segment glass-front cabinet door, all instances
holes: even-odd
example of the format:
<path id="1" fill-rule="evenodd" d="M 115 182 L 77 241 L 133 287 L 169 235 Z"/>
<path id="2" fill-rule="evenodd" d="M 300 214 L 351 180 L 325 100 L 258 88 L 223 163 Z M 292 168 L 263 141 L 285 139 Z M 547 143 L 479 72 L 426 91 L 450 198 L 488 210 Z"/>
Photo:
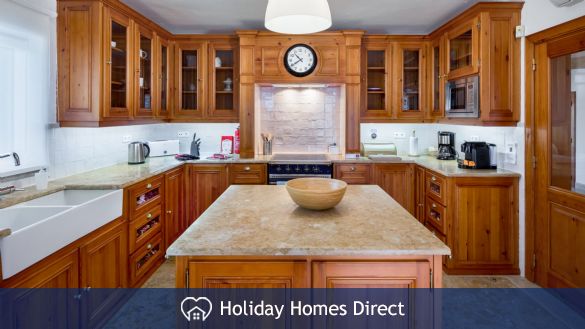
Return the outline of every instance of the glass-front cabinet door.
<path id="1" fill-rule="evenodd" d="M 237 99 L 237 89 L 238 83 L 236 83 L 237 62 L 236 58 L 235 45 L 225 42 L 210 42 L 209 47 L 208 68 L 210 73 L 209 78 L 209 111 L 208 116 L 216 118 L 221 118 L 227 120 L 238 120 Z"/>
<path id="2" fill-rule="evenodd" d="M 165 119 L 170 117 L 170 111 L 172 98 L 171 95 L 171 62 L 172 64 L 171 48 L 168 40 L 157 37 L 156 42 L 158 53 L 156 63 L 157 61 L 156 84 L 155 94 L 156 106 L 156 117 L 158 118 Z"/>
<path id="3" fill-rule="evenodd" d="M 422 88 L 425 64 L 425 46 L 421 43 L 401 43 L 396 46 L 395 57 L 395 61 L 396 65 L 395 70 L 397 74 L 396 95 L 396 101 L 397 117 L 401 118 L 408 117 L 421 117 L 424 115 L 423 110 L 423 97 Z"/>
<path id="4" fill-rule="evenodd" d="M 138 26 L 136 33 L 136 41 L 137 47 L 136 54 L 137 58 L 136 62 L 135 96 L 136 102 L 135 104 L 137 117 L 153 117 L 153 87 L 155 66 L 154 49 L 154 36 L 152 32 Z"/>
<path id="5" fill-rule="evenodd" d="M 446 43 L 448 58 L 447 57 L 448 78 L 453 79 L 472 74 L 478 73 L 479 67 L 479 35 L 480 23 L 479 18 L 475 18 L 455 28 L 447 33 L 447 38 Z"/>
<path id="6" fill-rule="evenodd" d="M 176 58 L 175 62 L 177 67 L 176 87 L 178 95 L 176 99 L 178 100 L 177 111 L 174 115 L 177 117 L 192 118 L 201 118 L 203 115 L 204 103 L 204 92 L 205 92 L 203 80 L 205 68 L 205 43 L 189 42 L 187 43 L 178 43 L 176 49 Z"/>
<path id="7" fill-rule="evenodd" d="M 391 46 L 382 44 L 367 44 L 363 53 L 362 78 L 363 82 L 362 87 L 363 100 L 361 117 L 365 119 L 382 119 L 391 117 L 391 105 L 389 101 L 391 93 L 389 86 L 388 76 L 391 68 L 390 63 Z"/>
<path id="8" fill-rule="evenodd" d="M 444 47 L 445 37 L 439 37 L 431 43 L 430 58 L 431 64 L 430 62 L 431 90 L 431 104 L 430 113 L 432 117 L 440 117 L 444 116 L 445 104 L 445 84 L 446 80 L 445 67 L 445 45 Z"/>
<path id="9" fill-rule="evenodd" d="M 132 29 L 129 18 L 114 11 L 106 7 L 104 11 L 106 26 L 105 30 L 106 50 L 104 74 L 105 85 L 104 96 L 104 118 L 126 119 L 130 119 L 132 115 L 131 111 L 132 107 L 132 98 L 131 89 L 133 76 L 132 74 L 133 46 L 131 42 Z"/>

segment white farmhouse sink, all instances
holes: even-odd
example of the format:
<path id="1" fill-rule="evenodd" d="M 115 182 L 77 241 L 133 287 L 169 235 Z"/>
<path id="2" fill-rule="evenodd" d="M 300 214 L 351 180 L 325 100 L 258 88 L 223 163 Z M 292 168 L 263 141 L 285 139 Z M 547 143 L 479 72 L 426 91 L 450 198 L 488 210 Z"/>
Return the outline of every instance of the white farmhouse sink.
<path id="1" fill-rule="evenodd" d="M 122 215 L 123 199 L 123 190 L 66 190 L 5 209 L 0 209 L 0 230 L 8 229 L 12 232 L 7 236 L 0 238 L 0 255 L 2 263 L 2 275 L 4 279 L 8 278 L 30 266 L 89 233 L 118 218 Z"/>

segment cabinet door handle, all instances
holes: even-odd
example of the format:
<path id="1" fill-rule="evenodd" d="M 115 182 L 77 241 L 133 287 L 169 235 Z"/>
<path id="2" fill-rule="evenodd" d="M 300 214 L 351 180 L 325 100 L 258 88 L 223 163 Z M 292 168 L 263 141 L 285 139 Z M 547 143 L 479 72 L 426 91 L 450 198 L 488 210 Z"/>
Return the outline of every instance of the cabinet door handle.
<path id="1" fill-rule="evenodd" d="M 147 249 L 150 249 L 148 250 L 152 249 L 153 245 L 152 247 L 152 244 L 148 244 L 147 247 Z"/>
<path id="2" fill-rule="evenodd" d="M 148 215 L 147 213 L 147 218 L 150 219 L 152 218 L 152 214 L 150 212 Z"/>
<path id="3" fill-rule="evenodd" d="M 172 214 L 172 212 L 173 211 L 169 210 L 165 213 L 170 214 Z"/>
<path id="4" fill-rule="evenodd" d="M 151 189 L 152 188 L 152 184 L 148 183 L 150 184 L 147 184 L 146 188 L 147 186 L 147 189 Z"/>
<path id="5" fill-rule="evenodd" d="M 356 167 L 351 167 L 350 170 L 351 171 L 353 172 L 356 171 Z"/>
<path id="6" fill-rule="evenodd" d="M 437 208 L 437 206 L 434 202 L 432 205 L 432 208 Z"/>
<path id="7" fill-rule="evenodd" d="M 112 63 L 112 61 L 111 60 L 107 60 L 106 63 L 106 64 L 111 65 Z"/>
<path id="8" fill-rule="evenodd" d="M 432 176 L 431 180 L 434 181 L 438 180 L 435 178 L 437 177 Z"/>

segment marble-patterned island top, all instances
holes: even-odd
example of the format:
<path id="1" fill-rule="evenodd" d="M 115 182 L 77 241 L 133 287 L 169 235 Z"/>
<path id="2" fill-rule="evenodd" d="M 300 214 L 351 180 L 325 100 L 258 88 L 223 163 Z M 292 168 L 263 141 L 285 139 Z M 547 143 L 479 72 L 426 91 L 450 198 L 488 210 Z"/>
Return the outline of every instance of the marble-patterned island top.
<path id="1" fill-rule="evenodd" d="M 406 210 L 379 187 L 372 185 L 349 185 L 344 198 L 334 209 L 319 212 L 302 209 L 295 204 L 289 196 L 284 186 L 235 186 L 230 187 L 167 250 L 168 256 L 383 256 L 406 255 L 450 255 L 450 249 L 421 224 Z"/>

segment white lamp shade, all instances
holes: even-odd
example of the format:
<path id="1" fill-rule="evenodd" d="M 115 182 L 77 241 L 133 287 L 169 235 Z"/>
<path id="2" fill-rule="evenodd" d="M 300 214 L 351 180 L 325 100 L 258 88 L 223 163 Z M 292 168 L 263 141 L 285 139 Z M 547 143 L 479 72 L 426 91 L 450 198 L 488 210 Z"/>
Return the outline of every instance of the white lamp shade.
<path id="1" fill-rule="evenodd" d="M 330 10 L 327 0 L 269 0 L 267 7 L 265 19 L 265 27 L 269 30 L 280 33 L 287 34 L 308 34 L 323 31 L 331 27 L 332 23 Z"/>

